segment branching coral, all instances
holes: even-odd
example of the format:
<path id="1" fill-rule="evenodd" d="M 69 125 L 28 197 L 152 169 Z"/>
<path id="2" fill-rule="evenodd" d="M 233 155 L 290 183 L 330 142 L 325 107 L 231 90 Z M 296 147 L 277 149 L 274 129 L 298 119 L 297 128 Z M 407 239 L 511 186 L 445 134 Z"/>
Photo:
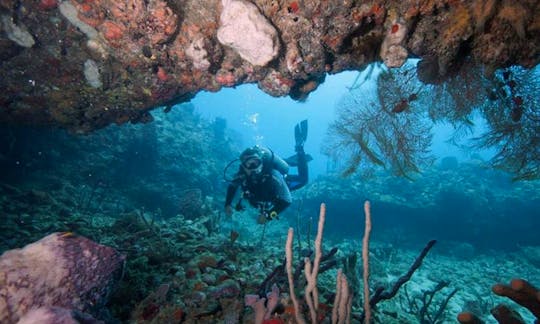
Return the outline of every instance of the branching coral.
<path id="1" fill-rule="evenodd" d="M 487 123 L 487 131 L 477 139 L 477 146 L 481 148 L 496 148 L 496 153 L 490 163 L 495 167 L 513 173 L 516 180 L 531 179 L 537 179 L 540 175 L 540 112 L 537 107 L 538 103 L 537 95 L 540 91 L 540 82 L 537 69 L 527 70 L 513 68 L 500 73 L 493 83 L 492 93 L 495 97 L 482 106 L 481 112 Z"/>
<path id="2" fill-rule="evenodd" d="M 537 95 L 540 90 L 540 81 L 538 75 L 538 69 L 527 70 L 515 67 L 510 68 L 491 74 L 480 68 L 476 68 L 466 61 L 466 67 L 443 84 L 428 87 L 431 94 L 427 107 L 430 117 L 434 122 L 442 121 L 451 123 L 456 129 L 453 140 L 458 141 L 463 134 L 468 134 L 474 125 L 472 119 L 475 112 L 479 112 L 482 117 L 486 122 L 486 130 L 474 142 L 473 148 L 482 149 L 495 149 L 495 154 L 491 161 L 492 166 L 513 173 L 515 180 L 530 179 L 535 179 L 539 177 L 540 161 L 540 114 L 537 108 L 538 102 Z"/>
<path id="3" fill-rule="evenodd" d="M 324 150 L 329 156 L 337 156 L 349 153 L 349 164 L 344 175 L 354 173 L 358 168 L 366 170 L 376 165 L 390 169 L 398 176 L 420 171 L 422 166 L 428 165 L 429 147 L 431 143 L 430 128 L 435 123 L 442 122 L 449 123 L 456 129 L 451 139 L 456 145 L 466 136 L 470 136 L 475 125 L 472 120 L 479 116 L 485 120 L 485 131 L 470 144 L 460 143 L 470 148 L 496 151 L 490 162 L 493 167 L 512 173 L 515 180 L 536 179 L 540 177 L 540 117 L 537 95 L 540 91 L 538 68 L 528 70 L 523 68 L 513 67 L 493 72 L 477 67 L 470 60 L 465 60 L 462 68 L 444 83 L 425 85 L 418 81 L 416 72 L 409 64 L 399 69 L 382 72 L 377 78 L 377 98 L 373 101 L 360 97 L 360 88 L 351 88 L 351 94 L 340 103 L 339 118 L 331 125 L 329 139 Z"/>
<path id="4" fill-rule="evenodd" d="M 465 61 L 462 69 L 443 84 L 428 86 L 431 93 L 427 107 L 430 119 L 436 122 L 442 121 L 451 123 L 457 130 L 453 137 L 454 142 L 460 140 L 462 135 L 469 134 L 474 126 L 472 119 L 475 112 L 479 112 L 486 122 L 486 130 L 477 138 L 473 148 L 486 149 L 495 149 L 496 152 L 490 163 L 495 167 L 514 174 L 515 179 L 534 179 L 539 177 L 540 150 L 539 145 L 540 115 L 536 107 L 538 103 L 537 96 L 540 90 L 540 81 L 538 75 L 538 69 L 527 70 L 515 67 L 491 73 L 473 65 L 470 61 Z"/>
<path id="5" fill-rule="evenodd" d="M 378 79 L 377 97 L 373 102 L 360 97 L 363 93 L 359 91 L 352 92 L 341 104 L 338 118 L 331 126 L 328 144 L 324 151 L 330 155 L 344 155 L 347 151 L 352 152 L 345 175 L 354 173 L 358 168 L 366 170 L 376 166 L 380 166 L 389 169 L 397 175 L 406 176 L 413 172 L 419 172 L 422 166 L 429 165 L 432 160 L 428 153 L 429 146 L 431 142 L 430 127 L 417 101 L 419 94 L 420 85 L 408 65 L 401 69 L 383 72 Z"/>
<path id="6" fill-rule="evenodd" d="M 456 74 L 449 78 L 446 82 L 439 85 L 432 85 L 427 87 L 431 93 L 432 103 L 428 105 L 428 112 L 431 119 L 435 121 L 442 121 L 449 122 L 455 126 L 459 124 L 469 124 L 470 113 L 487 99 L 486 89 L 486 81 L 483 70 L 466 61 L 463 68 Z"/>

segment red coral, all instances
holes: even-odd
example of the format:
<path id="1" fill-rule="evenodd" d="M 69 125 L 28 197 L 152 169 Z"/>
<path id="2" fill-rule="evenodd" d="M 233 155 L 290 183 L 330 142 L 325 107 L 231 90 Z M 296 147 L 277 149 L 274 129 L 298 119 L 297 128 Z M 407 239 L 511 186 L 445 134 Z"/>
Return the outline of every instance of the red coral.
<path id="1" fill-rule="evenodd" d="M 105 18 L 105 16 L 100 7 L 94 4 L 86 3 L 88 2 L 80 3 L 74 2 L 74 6 L 78 9 L 78 18 L 85 23 L 93 27 L 97 27 L 102 23 Z"/>
<path id="2" fill-rule="evenodd" d="M 149 303 L 143 310 L 141 316 L 143 320 L 151 320 L 158 314 L 160 310 L 160 306 L 154 303 Z"/>
<path id="3" fill-rule="evenodd" d="M 109 40 L 110 41 L 114 41 L 119 39 L 122 38 L 124 32 L 124 28 L 115 23 L 111 21 L 105 21 L 100 27 L 101 30 L 105 39 Z"/>
<path id="4" fill-rule="evenodd" d="M 512 98 L 513 101 L 516 106 L 521 106 L 523 104 L 523 100 L 522 97 L 518 96 L 516 96 Z"/>
<path id="5" fill-rule="evenodd" d="M 374 22 L 379 25 L 383 23 L 385 14 L 385 10 L 384 7 L 378 4 L 374 4 L 371 9 L 371 14 L 373 17 Z"/>
<path id="6" fill-rule="evenodd" d="M 229 72 L 230 73 L 226 73 L 218 74 L 216 75 L 215 79 L 219 84 L 227 86 L 234 86 L 236 82 L 234 74 Z"/>
<path id="7" fill-rule="evenodd" d="M 190 279 L 194 278 L 197 274 L 197 271 L 193 269 L 190 269 L 186 270 L 186 278 Z"/>
<path id="8" fill-rule="evenodd" d="M 519 107 L 515 107 L 511 109 L 511 114 L 510 114 L 512 121 L 517 122 L 519 122 L 523 114 L 523 108 Z"/>
<path id="9" fill-rule="evenodd" d="M 409 107 L 408 102 L 406 99 L 402 99 L 397 103 L 395 104 L 392 110 L 393 113 L 400 113 L 407 109 Z"/>
<path id="10" fill-rule="evenodd" d="M 174 311 L 173 316 L 174 320 L 178 321 L 179 322 L 183 320 L 185 313 L 182 308 L 178 308 Z"/>
<path id="11" fill-rule="evenodd" d="M 292 87 L 295 83 L 295 81 L 289 78 L 282 76 L 284 75 L 278 74 L 280 75 L 276 75 L 276 80 L 278 81 L 279 85 L 282 85 L 288 87 Z"/>
<path id="12" fill-rule="evenodd" d="M 48 10 L 56 8 L 58 4 L 56 0 L 41 0 L 39 4 L 39 8 L 43 10 Z"/>
<path id="13" fill-rule="evenodd" d="M 82 3 L 81 5 L 80 3 L 80 11 L 83 13 L 87 13 L 93 10 L 93 8 L 90 4 L 86 3 Z"/>
<path id="14" fill-rule="evenodd" d="M 264 319 L 263 324 L 283 324 L 285 323 L 282 319 L 278 318 L 271 318 L 269 319 L 265 320 Z"/>
<path id="15" fill-rule="evenodd" d="M 160 66 L 159 68 L 158 66 L 157 75 L 158 79 L 163 82 L 167 81 L 168 79 L 169 78 L 167 73 L 164 68 Z"/>
<path id="16" fill-rule="evenodd" d="M 338 53 L 339 49 L 343 43 L 343 37 L 340 35 L 325 35 L 323 38 L 323 42 L 334 51 Z"/>
<path id="17" fill-rule="evenodd" d="M 319 307 L 317 310 L 317 321 L 320 323 L 322 323 L 327 316 L 328 314 L 332 312 L 332 308 L 329 306 L 323 303 L 321 303 L 320 302 Z"/>
<path id="18" fill-rule="evenodd" d="M 294 13 L 293 14 L 298 12 L 299 8 L 299 5 L 297 1 L 292 2 L 289 6 L 288 9 L 289 14 L 290 13 Z"/>

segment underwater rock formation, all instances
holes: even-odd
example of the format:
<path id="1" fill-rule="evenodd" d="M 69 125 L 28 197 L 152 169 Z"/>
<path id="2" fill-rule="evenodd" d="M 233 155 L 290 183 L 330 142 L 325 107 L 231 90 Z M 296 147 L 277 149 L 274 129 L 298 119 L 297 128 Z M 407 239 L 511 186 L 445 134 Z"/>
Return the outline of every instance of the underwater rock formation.
<path id="1" fill-rule="evenodd" d="M 35 323 L 44 324 L 76 324 L 80 323 L 91 324 L 102 324 L 105 322 L 96 320 L 90 315 L 73 310 L 57 307 L 40 307 L 42 308 L 33 309 L 24 315 L 16 324 L 37 324 Z"/>
<path id="2" fill-rule="evenodd" d="M 113 249 L 96 243 L 86 238 L 69 233 L 53 233 L 42 239 L 23 248 L 7 251 L 0 258 L 0 323 L 15 323 L 28 312 L 32 309 L 36 308 L 53 306 L 75 311 L 91 313 L 104 306 L 115 282 L 119 279 L 125 258 Z M 68 316 L 45 308 L 43 311 L 31 316 L 45 316 L 46 313 L 52 316 Z"/>
<path id="3" fill-rule="evenodd" d="M 540 21 L 538 1 L 480 0 L 461 2 L 446 0 L 404 1 L 298 1 L 234 0 L 220 1 L 176 0 L 128 0 L 124 1 L 102 0 L 83 1 L 65 0 L 1 0 L 0 5 L 0 75 L 0 122 L 53 125 L 64 127 L 76 132 L 87 132 L 114 123 L 151 121 L 149 110 L 158 106 L 185 102 L 202 90 L 214 91 L 245 83 L 258 83 L 262 90 L 274 96 L 290 95 L 298 99 L 304 98 L 324 80 L 325 75 L 348 70 L 362 70 L 373 62 L 383 62 L 391 67 L 400 66 L 408 56 L 421 58 L 418 68 L 424 82 L 441 82 L 460 68 L 463 57 L 470 56 L 475 63 L 487 66 L 490 70 L 515 64 L 531 68 L 540 61 Z"/>

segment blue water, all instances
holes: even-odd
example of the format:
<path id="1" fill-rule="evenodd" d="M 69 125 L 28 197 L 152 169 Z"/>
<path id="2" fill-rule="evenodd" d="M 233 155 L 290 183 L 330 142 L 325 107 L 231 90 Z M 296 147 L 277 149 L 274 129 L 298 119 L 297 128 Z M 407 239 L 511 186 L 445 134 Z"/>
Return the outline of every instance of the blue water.
<path id="1" fill-rule="evenodd" d="M 203 92 L 198 94 L 191 102 L 204 118 L 211 120 L 217 117 L 225 118 L 229 128 L 238 132 L 242 135 L 245 146 L 249 147 L 257 144 L 269 147 L 281 156 L 286 157 L 294 154 L 294 125 L 304 119 L 308 119 L 309 123 L 308 139 L 305 146 L 305 151 L 313 156 L 314 160 L 310 164 L 310 172 L 314 179 L 319 175 L 326 173 L 327 157 L 321 154 L 320 148 L 330 122 L 334 120 L 335 114 L 335 108 L 342 96 L 348 91 L 346 87 L 353 84 L 358 72 L 345 72 L 338 75 L 328 76 L 323 84 L 313 93 L 308 98 L 306 102 L 298 102 L 288 97 L 275 98 L 263 92 L 254 84 L 244 85 L 233 88 L 224 88 L 218 93 Z"/>
<path id="2" fill-rule="evenodd" d="M 361 205 L 361 201 L 383 195 L 394 201 L 379 202 L 372 207 L 379 212 L 379 221 L 383 224 L 376 230 L 398 230 L 407 232 L 411 237 L 408 241 L 420 243 L 434 236 L 449 241 L 470 242 L 484 248 L 512 248 L 520 244 L 540 243 L 533 233 L 517 233 L 527 227 L 538 223 L 533 215 L 535 207 L 539 207 L 537 182 L 512 183 L 511 175 L 492 170 L 484 163 L 494 156 L 493 149 L 477 150 L 469 148 L 470 140 L 485 132 L 485 121 L 476 113 L 470 118 L 474 126 L 456 143 L 450 142 L 456 130 L 450 123 L 437 122 L 432 129 L 433 138 L 430 153 L 435 159 L 434 164 L 412 177 L 416 180 L 412 182 L 387 174 L 379 175 L 378 179 L 360 178 L 356 175 L 343 179 L 341 186 L 347 187 L 361 185 L 354 197 L 356 201 L 347 193 L 344 200 L 333 192 L 324 194 L 324 190 L 312 206 L 304 206 L 312 214 L 316 214 L 319 202 L 327 202 L 336 213 L 327 226 L 331 235 L 342 237 L 358 237 L 362 230 L 362 219 L 349 216 L 358 212 L 351 207 Z M 368 97 L 376 91 L 375 82 L 378 68 L 369 77 L 368 72 L 349 72 L 328 76 L 315 92 L 311 93 L 305 102 L 298 102 L 288 98 L 274 98 L 259 90 L 256 85 L 245 85 L 234 88 L 225 88 L 218 93 L 200 93 L 191 102 L 202 117 L 208 119 L 223 118 L 227 120 L 227 127 L 241 136 L 241 147 L 247 147 L 257 144 L 266 146 L 285 157 L 294 153 L 293 126 L 302 119 L 309 119 L 309 134 L 305 149 L 315 160 L 309 163 L 310 183 L 316 186 L 318 177 L 329 174 L 329 158 L 321 152 L 321 148 L 328 139 L 328 127 L 334 121 L 343 98 L 351 95 L 351 86 L 361 84 L 361 93 Z M 501 200 L 512 201 L 514 210 L 520 214 L 520 219 L 512 218 L 508 213 L 508 203 Z M 532 201 L 521 201 L 526 190 L 533 190 Z M 296 203 L 310 195 L 302 192 L 293 194 Z M 291 219 L 295 213 L 289 210 L 283 214 Z M 409 201 L 404 207 L 398 201 Z M 429 190 L 426 195 L 421 190 Z"/>
<path id="3" fill-rule="evenodd" d="M 223 88 L 219 93 L 201 92 L 190 102 L 202 117 L 211 120 L 218 118 L 226 119 L 228 128 L 240 134 L 245 147 L 256 145 L 267 146 L 284 157 L 294 154 L 294 136 L 293 129 L 295 124 L 304 119 L 309 121 L 308 141 L 305 146 L 305 151 L 315 158 L 310 164 L 310 175 L 314 180 L 320 175 L 326 174 L 329 168 L 329 158 L 320 152 L 328 133 L 328 126 L 335 120 L 338 107 L 344 96 L 350 95 L 350 87 L 361 82 L 362 91 L 368 93 L 376 91 L 375 81 L 377 72 L 358 72 L 354 71 L 327 76 L 325 82 L 318 87 L 308 98 L 305 102 L 299 102 L 287 97 L 273 97 L 258 89 L 256 84 L 243 85 L 233 88 Z M 449 142 L 456 129 L 448 123 L 437 123 L 433 129 L 432 154 L 438 159 L 450 156 L 463 160 L 468 159 L 471 154 L 478 154 L 487 160 L 493 155 L 492 151 L 468 151 Z M 474 119 L 475 127 L 473 131 L 468 137 L 472 138 L 482 133 L 484 129 L 482 120 L 478 117 Z"/>

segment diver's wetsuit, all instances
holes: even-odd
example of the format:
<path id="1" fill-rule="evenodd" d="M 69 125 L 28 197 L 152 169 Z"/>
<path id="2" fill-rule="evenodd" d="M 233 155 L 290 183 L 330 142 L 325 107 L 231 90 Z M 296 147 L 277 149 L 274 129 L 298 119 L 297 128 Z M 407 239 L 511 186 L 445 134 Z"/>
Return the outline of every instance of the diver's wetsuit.
<path id="1" fill-rule="evenodd" d="M 296 147 L 297 155 L 296 153 L 298 173 L 297 175 L 287 174 L 286 176 L 286 180 L 288 188 L 292 191 L 296 190 L 304 186 L 308 181 L 308 167 L 307 163 L 308 163 L 306 155 L 302 147 Z"/>
<path id="2" fill-rule="evenodd" d="M 271 203 L 271 209 L 266 211 L 270 214 L 274 212 L 278 214 L 288 207 L 292 203 L 291 191 L 302 187 L 308 182 L 308 174 L 307 161 L 303 149 L 297 150 L 298 169 L 299 175 L 292 175 L 288 174 L 289 166 L 283 159 L 276 155 L 270 150 L 266 148 L 261 148 L 263 168 L 260 174 L 248 175 L 241 166 L 238 171 L 234 180 L 229 184 L 226 197 L 225 206 L 230 206 L 235 195 L 240 186 L 243 191 L 243 198 L 247 199 L 252 206 L 258 208 L 265 205 L 267 203 Z"/>

